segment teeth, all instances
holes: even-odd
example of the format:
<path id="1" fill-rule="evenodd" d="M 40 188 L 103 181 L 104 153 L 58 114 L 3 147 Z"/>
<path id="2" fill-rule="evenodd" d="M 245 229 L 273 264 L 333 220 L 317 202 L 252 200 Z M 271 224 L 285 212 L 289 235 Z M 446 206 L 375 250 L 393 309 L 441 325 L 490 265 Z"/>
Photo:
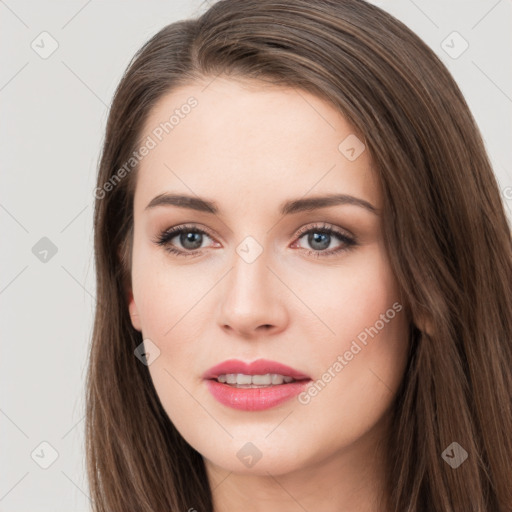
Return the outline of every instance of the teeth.
<path id="1" fill-rule="evenodd" d="M 237 374 L 236 377 L 236 384 L 244 385 L 247 384 L 252 384 L 252 377 L 249 375 Z"/>
<path id="2" fill-rule="evenodd" d="M 284 383 L 289 383 L 295 380 L 292 377 L 275 374 L 256 375 L 234 374 L 225 374 L 223 375 L 219 375 L 217 379 L 219 383 L 225 383 L 240 386 L 263 386 L 280 385 Z"/>

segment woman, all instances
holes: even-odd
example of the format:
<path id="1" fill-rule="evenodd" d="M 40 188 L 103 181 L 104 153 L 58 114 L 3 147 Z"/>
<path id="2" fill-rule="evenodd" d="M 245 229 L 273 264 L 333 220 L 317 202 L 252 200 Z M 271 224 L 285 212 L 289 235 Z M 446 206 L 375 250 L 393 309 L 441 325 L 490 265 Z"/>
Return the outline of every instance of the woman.
<path id="1" fill-rule="evenodd" d="M 91 491 L 96 511 L 228 510 L 421 511 L 512 511 L 512 374 L 512 269 L 511 232 L 481 136 L 457 85 L 434 53 L 402 23 L 376 7 L 357 0 L 221 0 L 199 18 L 171 24 L 160 31 L 134 57 L 117 90 L 109 116 L 96 190 L 95 245 L 98 300 L 88 373 L 86 450 Z"/>

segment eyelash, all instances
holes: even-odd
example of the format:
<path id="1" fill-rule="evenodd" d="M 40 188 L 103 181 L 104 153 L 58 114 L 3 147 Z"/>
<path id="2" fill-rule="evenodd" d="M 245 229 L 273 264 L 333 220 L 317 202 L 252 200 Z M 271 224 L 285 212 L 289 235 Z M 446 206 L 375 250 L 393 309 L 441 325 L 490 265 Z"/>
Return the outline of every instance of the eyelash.
<path id="1" fill-rule="evenodd" d="M 329 257 L 349 250 L 358 245 L 356 239 L 349 236 L 338 230 L 333 228 L 329 225 L 324 223 L 323 225 L 313 226 L 308 226 L 300 229 L 296 235 L 296 239 L 299 240 L 306 234 L 311 232 L 337 236 L 345 245 L 335 249 L 319 251 L 315 250 L 303 249 L 308 256 L 319 257 Z M 193 233 L 206 235 L 211 238 L 214 238 L 208 230 L 200 229 L 195 225 L 183 225 L 168 229 L 160 233 L 154 241 L 158 246 L 163 246 L 166 251 L 174 255 L 182 257 L 192 257 L 200 253 L 202 249 L 187 251 L 177 249 L 169 244 L 170 240 L 183 233 Z"/>

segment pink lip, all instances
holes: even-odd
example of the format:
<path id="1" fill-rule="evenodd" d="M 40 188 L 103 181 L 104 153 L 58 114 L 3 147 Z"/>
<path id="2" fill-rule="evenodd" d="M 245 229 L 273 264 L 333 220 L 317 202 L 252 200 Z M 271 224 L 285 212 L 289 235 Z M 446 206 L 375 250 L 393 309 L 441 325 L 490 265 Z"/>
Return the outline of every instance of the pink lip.
<path id="1" fill-rule="evenodd" d="M 232 359 L 223 362 L 211 368 L 203 374 L 203 379 L 216 379 L 219 375 L 226 374 L 235 374 L 239 373 L 249 375 L 279 374 L 285 376 L 289 376 L 297 380 L 310 379 L 310 377 L 290 367 L 277 362 L 263 359 L 257 360 L 251 363 L 247 363 L 240 360 Z"/>
<path id="2" fill-rule="evenodd" d="M 225 361 L 209 369 L 203 376 L 210 392 L 216 400 L 222 404 L 235 409 L 250 411 L 257 411 L 274 407 L 300 393 L 312 378 L 290 367 L 277 362 L 262 359 L 249 363 L 234 359 Z M 216 381 L 218 376 L 224 374 L 238 374 L 254 375 L 277 374 L 294 378 L 297 381 L 274 386 L 258 388 L 238 388 Z"/>

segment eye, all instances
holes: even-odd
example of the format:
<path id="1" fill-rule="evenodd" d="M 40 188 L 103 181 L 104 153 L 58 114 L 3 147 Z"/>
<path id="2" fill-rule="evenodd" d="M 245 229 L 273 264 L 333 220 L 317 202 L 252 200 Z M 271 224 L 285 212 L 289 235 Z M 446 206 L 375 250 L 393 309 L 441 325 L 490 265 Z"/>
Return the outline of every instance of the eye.
<path id="1" fill-rule="evenodd" d="M 198 228 L 194 225 L 183 225 L 168 229 L 160 234 L 155 241 L 156 244 L 164 247 L 169 253 L 186 257 L 197 255 L 202 247 L 205 237 L 211 238 L 209 234 L 204 230 Z M 182 249 L 176 247 L 176 242 L 172 242 L 175 238 L 182 248 Z"/>
<path id="2" fill-rule="evenodd" d="M 314 250 L 305 249 L 307 254 L 316 257 L 328 257 L 348 250 L 357 245 L 355 238 L 327 224 L 319 226 L 307 226 L 300 229 L 297 235 L 298 241 L 293 245 L 303 248 L 300 244 L 300 239 L 306 239 L 306 243 L 310 245 Z M 337 239 L 342 243 L 338 248 L 327 250 L 331 245 L 332 239 Z"/>

